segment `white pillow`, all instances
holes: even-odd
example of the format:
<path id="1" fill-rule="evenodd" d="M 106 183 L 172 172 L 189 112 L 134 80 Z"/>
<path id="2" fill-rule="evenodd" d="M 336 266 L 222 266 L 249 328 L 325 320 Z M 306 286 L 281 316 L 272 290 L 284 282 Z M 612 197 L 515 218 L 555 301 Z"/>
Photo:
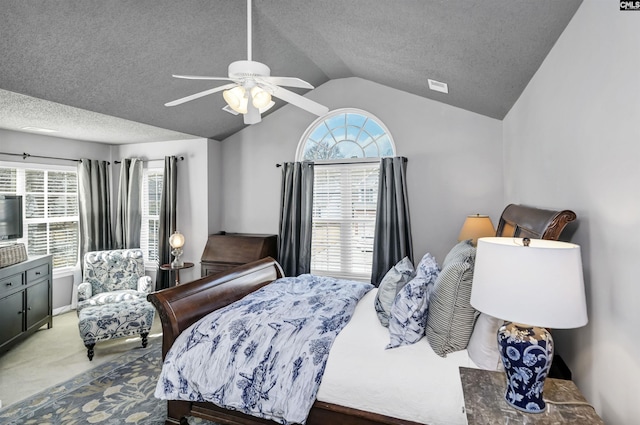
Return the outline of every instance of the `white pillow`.
<path id="1" fill-rule="evenodd" d="M 467 347 L 468 354 L 470 358 L 476 365 L 482 369 L 491 370 L 498 370 L 500 371 L 504 369 L 500 356 L 497 339 L 497 331 L 503 325 L 504 321 L 485 314 L 481 313 L 476 322 Z"/>
<path id="2" fill-rule="evenodd" d="M 374 304 L 376 312 L 380 321 L 383 326 L 388 327 L 389 323 L 390 311 L 395 298 L 400 291 L 415 275 L 413 265 L 408 257 L 405 257 L 388 271 L 380 283 Z"/>

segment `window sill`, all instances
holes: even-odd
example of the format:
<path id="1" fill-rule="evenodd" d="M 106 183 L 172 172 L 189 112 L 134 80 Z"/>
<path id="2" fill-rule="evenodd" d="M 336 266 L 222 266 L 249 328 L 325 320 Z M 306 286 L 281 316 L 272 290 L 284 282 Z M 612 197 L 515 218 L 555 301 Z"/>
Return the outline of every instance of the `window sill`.
<path id="1" fill-rule="evenodd" d="M 145 272 L 154 272 L 158 270 L 159 269 L 159 265 L 154 263 L 145 263 Z"/>
<path id="2" fill-rule="evenodd" d="M 62 267 L 64 268 L 59 268 L 53 269 L 53 271 L 52 275 L 54 279 L 62 278 L 72 276 L 77 272 L 80 272 L 80 269 L 75 267 Z"/>
<path id="3" fill-rule="evenodd" d="M 359 274 L 354 274 L 342 273 L 334 271 L 330 271 L 313 269 L 310 272 L 311 274 L 320 276 L 331 277 L 336 279 L 357 281 L 361 282 L 370 283 L 371 279 L 371 275 Z"/>

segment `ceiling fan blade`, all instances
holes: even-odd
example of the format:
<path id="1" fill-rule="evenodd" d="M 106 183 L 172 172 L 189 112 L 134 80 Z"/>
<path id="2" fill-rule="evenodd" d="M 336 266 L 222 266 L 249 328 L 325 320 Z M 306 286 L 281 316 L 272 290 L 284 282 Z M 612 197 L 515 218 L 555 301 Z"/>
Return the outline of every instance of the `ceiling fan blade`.
<path id="1" fill-rule="evenodd" d="M 288 90 L 281 87 L 274 87 L 272 94 L 274 96 L 318 116 L 322 116 L 328 113 L 329 109 L 325 106 Z"/>
<path id="2" fill-rule="evenodd" d="M 221 77 L 205 76 L 183 75 L 179 75 L 173 74 L 172 76 L 175 78 L 185 79 L 196 80 L 216 80 L 231 81 L 235 81 L 228 77 Z"/>
<path id="3" fill-rule="evenodd" d="M 221 91 L 235 87 L 236 85 L 235 83 L 231 83 L 211 89 L 197 93 L 169 102 L 164 105 L 168 107 L 174 106 L 202 97 Z"/>
<path id="4" fill-rule="evenodd" d="M 307 82 L 298 78 L 294 77 L 263 76 L 256 78 L 257 81 L 262 81 L 269 84 L 281 86 L 301 88 L 308 89 L 312 89 L 315 87 Z"/>
<path id="5" fill-rule="evenodd" d="M 250 99 L 247 105 L 247 112 L 244 116 L 244 123 L 249 125 L 259 123 L 261 120 L 261 115 L 259 111 L 253 104 L 251 100 Z"/>
<path id="6" fill-rule="evenodd" d="M 239 112 L 238 112 L 234 110 L 227 104 L 225 104 L 225 106 L 221 109 L 235 116 L 239 115 Z"/>

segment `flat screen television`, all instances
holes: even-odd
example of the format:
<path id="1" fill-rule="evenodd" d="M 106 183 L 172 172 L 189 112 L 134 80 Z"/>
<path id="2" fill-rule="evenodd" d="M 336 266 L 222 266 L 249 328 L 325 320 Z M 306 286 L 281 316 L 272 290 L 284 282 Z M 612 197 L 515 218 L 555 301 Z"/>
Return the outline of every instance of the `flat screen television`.
<path id="1" fill-rule="evenodd" d="M 23 237 L 23 207 L 22 196 L 18 195 L 0 195 L 0 241 L 4 241 L 18 239 Z"/>

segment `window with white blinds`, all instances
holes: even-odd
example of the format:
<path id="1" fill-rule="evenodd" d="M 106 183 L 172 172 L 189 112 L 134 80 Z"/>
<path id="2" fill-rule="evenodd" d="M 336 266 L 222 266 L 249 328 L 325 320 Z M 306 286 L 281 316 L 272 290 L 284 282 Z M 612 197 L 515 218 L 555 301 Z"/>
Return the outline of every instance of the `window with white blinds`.
<path id="1" fill-rule="evenodd" d="M 395 147 L 389 132 L 377 118 L 365 111 L 350 108 L 332 111 L 311 125 L 301 139 L 296 156 L 299 161 L 315 161 L 314 172 L 311 273 L 350 279 L 369 280 L 371 275 L 380 161 L 374 159 L 395 154 Z"/>
<path id="2" fill-rule="evenodd" d="M 152 168 L 143 170 L 142 222 L 141 225 L 141 248 L 144 254 L 145 262 L 149 266 L 158 266 L 158 242 L 159 220 L 160 209 L 163 179 L 163 168 Z"/>
<path id="3" fill-rule="evenodd" d="M 368 279 L 371 273 L 379 168 L 379 163 L 334 165 L 315 165 L 314 182 L 312 227 L 312 256 L 311 273 L 343 278 Z"/>
<path id="4" fill-rule="evenodd" d="M 28 255 L 40 255 L 53 254 L 53 268 L 58 269 L 66 267 L 73 267 L 77 264 L 79 239 L 78 226 L 78 192 L 77 175 L 75 169 L 68 167 L 54 169 L 18 167 L 0 167 L 0 194 L 15 194 L 23 196 L 24 232 L 25 237 L 18 241 L 26 244 Z"/>

